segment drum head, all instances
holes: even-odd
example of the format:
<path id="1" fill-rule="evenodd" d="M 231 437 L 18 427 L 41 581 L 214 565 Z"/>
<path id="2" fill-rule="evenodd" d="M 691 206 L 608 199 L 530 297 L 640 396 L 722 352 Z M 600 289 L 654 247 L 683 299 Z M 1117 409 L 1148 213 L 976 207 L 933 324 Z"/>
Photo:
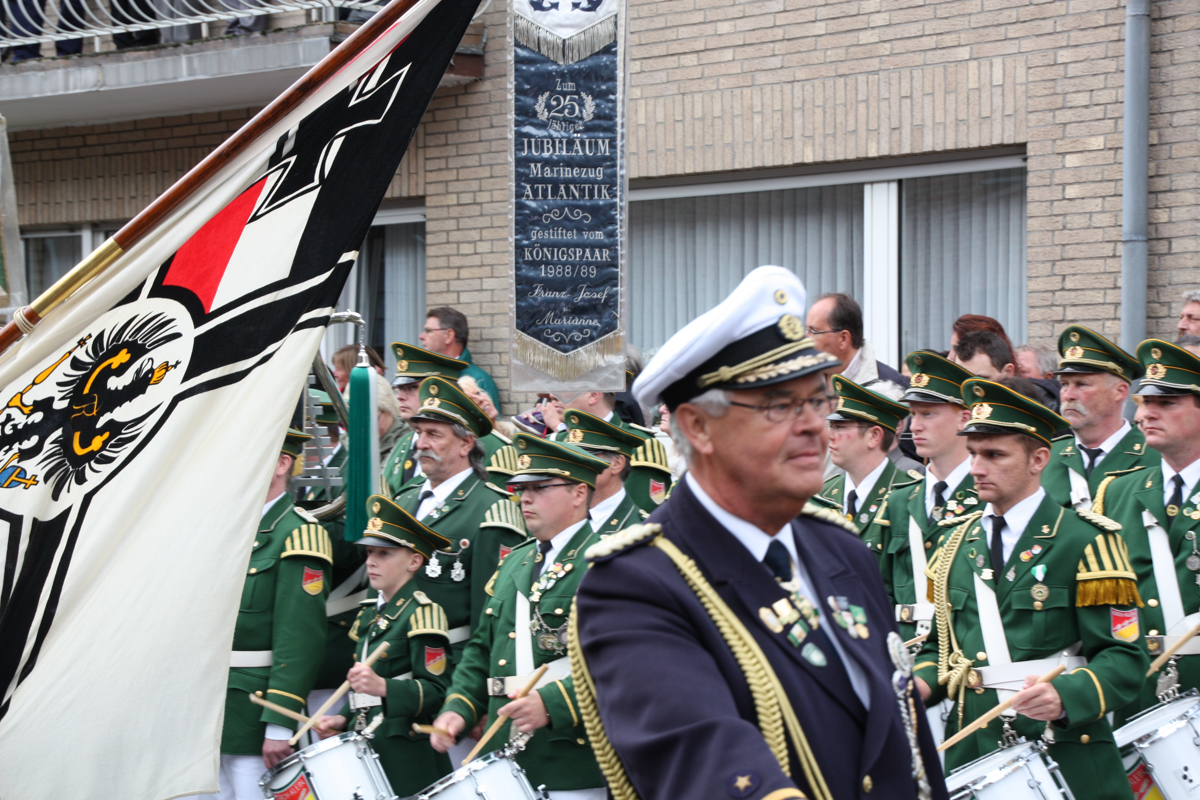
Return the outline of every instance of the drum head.
<path id="1" fill-rule="evenodd" d="M 1114 740 L 1120 750 L 1128 747 L 1138 740 L 1154 733 L 1171 722 L 1185 715 L 1189 708 L 1200 704 L 1200 698 L 1192 691 L 1186 695 L 1166 703 L 1161 703 L 1141 713 L 1114 732 Z"/>

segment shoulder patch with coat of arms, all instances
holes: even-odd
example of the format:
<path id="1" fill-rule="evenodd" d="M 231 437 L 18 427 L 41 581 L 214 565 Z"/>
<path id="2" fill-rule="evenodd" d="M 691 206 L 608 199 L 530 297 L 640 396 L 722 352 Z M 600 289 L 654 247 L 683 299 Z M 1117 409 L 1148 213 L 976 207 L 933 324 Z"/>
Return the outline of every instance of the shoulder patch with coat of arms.
<path id="1" fill-rule="evenodd" d="M 305 566 L 302 577 L 302 589 L 308 594 L 314 596 L 321 594 L 324 589 L 324 574 L 323 570 L 315 569 Z"/>

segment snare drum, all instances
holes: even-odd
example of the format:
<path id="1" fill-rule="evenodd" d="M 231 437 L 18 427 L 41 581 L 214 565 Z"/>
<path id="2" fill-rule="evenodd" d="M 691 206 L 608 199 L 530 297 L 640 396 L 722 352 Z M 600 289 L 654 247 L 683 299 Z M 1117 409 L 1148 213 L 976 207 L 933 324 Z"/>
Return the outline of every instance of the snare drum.
<path id="1" fill-rule="evenodd" d="M 1137 799 L 1148 797 L 1155 786 L 1166 800 L 1194 800 L 1200 796 L 1200 694 L 1194 689 L 1179 698 L 1150 708 L 1113 733 Z"/>
<path id="2" fill-rule="evenodd" d="M 535 793 L 523 770 L 512 757 L 513 753 L 507 748 L 477 758 L 419 793 L 413 800 L 478 800 L 481 796 L 493 800 L 540 800 L 540 793 Z"/>
<path id="3" fill-rule="evenodd" d="M 1058 766 L 1048 756 L 1044 745 L 1040 740 L 1032 743 L 1024 742 L 993 752 L 959 768 L 946 777 L 946 783 L 951 800 L 1058 800 L 1073 798 L 1060 775 Z"/>
<path id="4" fill-rule="evenodd" d="M 367 738 L 355 732 L 346 732 L 311 745 L 290 756 L 265 773 L 259 783 L 267 800 L 351 800 L 356 797 L 365 800 L 397 800 L 379 762 L 378 757 L 370 747 Z"/>

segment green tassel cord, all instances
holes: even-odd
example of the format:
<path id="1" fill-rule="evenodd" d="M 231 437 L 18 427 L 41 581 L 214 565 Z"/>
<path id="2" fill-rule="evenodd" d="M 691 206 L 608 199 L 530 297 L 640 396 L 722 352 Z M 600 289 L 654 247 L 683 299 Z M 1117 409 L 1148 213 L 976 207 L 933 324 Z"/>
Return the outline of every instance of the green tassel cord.
<path id="1" fill-rule="evenodd" d="M 352 543 L 362 537 L 367 521 L 366 501 L 375 491 L 376 483 L 378 442 L 377 401 L 374 370 L 368 366 L 356 366 L 351 372 L 348 386 L 349 392 L 349 443 L 347 460 L 346 515 L 344 540 Z"/>

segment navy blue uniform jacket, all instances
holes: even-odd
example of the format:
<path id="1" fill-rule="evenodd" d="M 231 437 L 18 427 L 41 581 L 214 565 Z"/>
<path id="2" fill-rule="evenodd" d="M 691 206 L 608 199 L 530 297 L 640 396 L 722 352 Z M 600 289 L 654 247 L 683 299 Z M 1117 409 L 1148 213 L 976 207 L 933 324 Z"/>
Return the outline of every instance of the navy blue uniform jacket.
<path id="1" fill-rule="evenodd" d="M 764 799 L 772 797 L 814 796 L 789 740 L 791 778 L 783 772 L 757 728 L 752 696 L 743 673 L 712 620 L 669 558 L 659 549 L 642 543 L 591 564 L 577 594 L 579 642 L 596 687 L 597 705 L 607 735 L 642 800 Z M 684 480 L 679 482 L 670 500 L 647 520 L 662 525 L 662 534 L 695 562 L 720 596 L 754 636 L 782 684 L 834 798 L 916 798 L 911 752 L 891 682 L 894 670 L 885 639 L 897 626 L 874 558 L 855 536 L 835 525 L 803 515 L 780 535 L 793 535 L 817 595 L 809 599 L 822 610 L 821 625 L 863 669 L 870 686 L 870 712 L 866 711 L 846 682 L 829 680 L 834 661 L 821 669 L 807 662 L 782 633 L 773 633 L 761 619 L 758 610 L 788 596 L 750 552 L 703 508 Z M 914 692 L 920 748 L 934 798 L 947 798 L 944 780 L 919 697 Z M 870 636 L 856 640 L 831 620 L 827 597 L 842 596 L 865 610 Z"/>

